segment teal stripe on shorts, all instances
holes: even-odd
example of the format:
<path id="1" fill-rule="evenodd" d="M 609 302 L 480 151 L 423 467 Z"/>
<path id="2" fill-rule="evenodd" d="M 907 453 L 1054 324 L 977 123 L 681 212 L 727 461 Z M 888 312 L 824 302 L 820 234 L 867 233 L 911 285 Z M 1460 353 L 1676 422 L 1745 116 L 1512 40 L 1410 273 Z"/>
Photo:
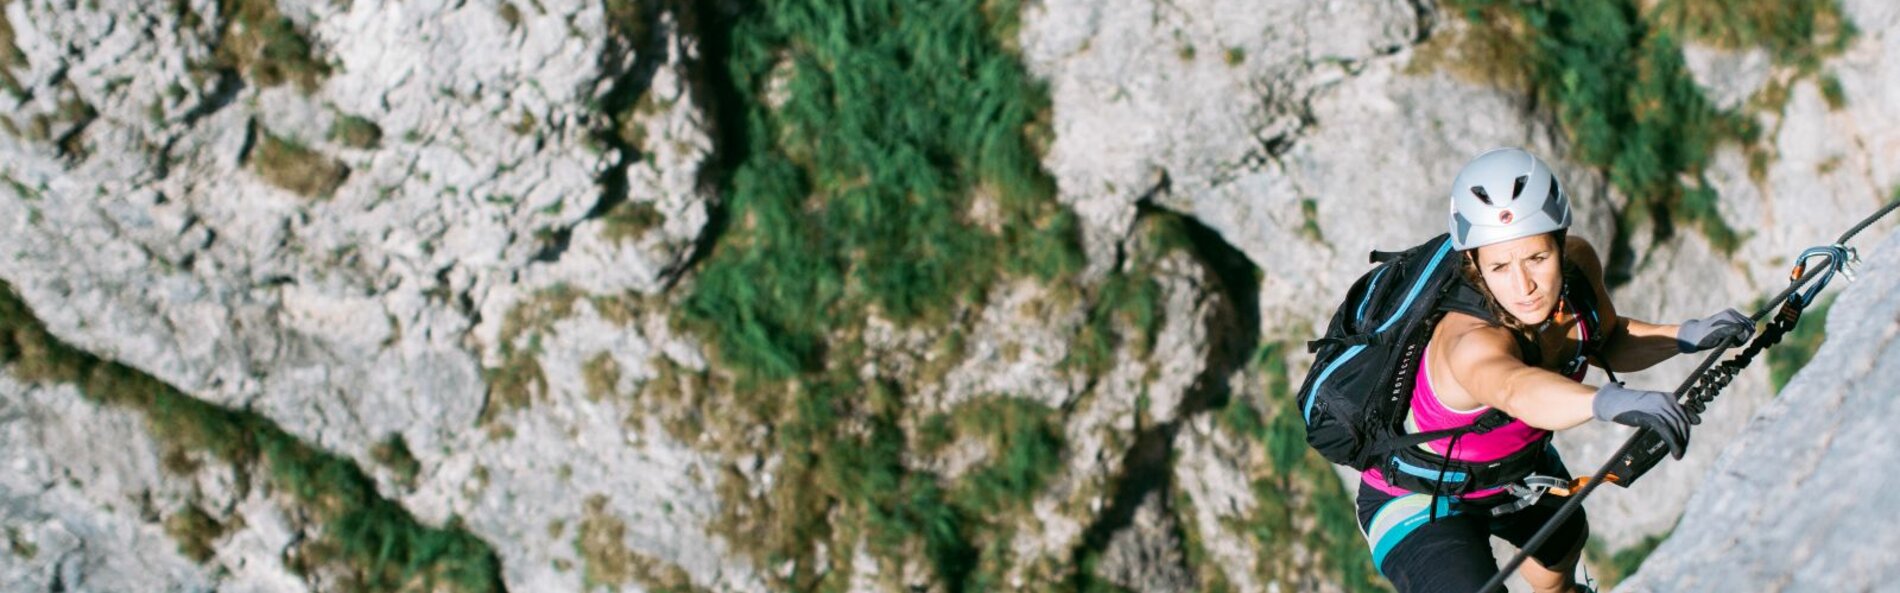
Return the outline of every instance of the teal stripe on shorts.
<path id="1" fill-rule="evenodd" d="M 1372 551 L 1372 559 L 1375 567 L 1383 573 L 1383 561 L 1389 552 L 1410 533 L 1431 520 L 1434 497 L 1426 494 L 1410 494 L 1387 501 L 1376 512 L 1364 534 Z M 1442 518 L 1461 514 L 1452 507 L 1453 498 L 1436 496 L 1437 516 Z"/>

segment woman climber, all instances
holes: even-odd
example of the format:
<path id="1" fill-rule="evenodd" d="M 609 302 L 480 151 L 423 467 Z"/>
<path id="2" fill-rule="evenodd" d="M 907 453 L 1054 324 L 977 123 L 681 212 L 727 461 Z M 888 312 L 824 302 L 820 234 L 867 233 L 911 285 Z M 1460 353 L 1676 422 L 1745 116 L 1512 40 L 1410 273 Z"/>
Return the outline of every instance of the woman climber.
<path id="1" fill-rule="evenodd" d="M 1498 419 L 1496 428 L 1425 442 L 1364 471 L 1357 497 L 1358 516 L 1376 567 L 1403 593 L 1430 591 L 1474 592 L 1498 570 L 1489 543 L 1493 535 L 1521 547 L 1552 515 L 1560 499 L 1545 497 L 1536 504 L 1511 504 L 1525 499 L 1524 477 L 1569 475 L 1550 442 L 1551 434 L 1595 419 L 1654 430 L 1679 458 L 1688 442 L 1690 420 L 1670 393 L 1629 389 L 1613 382 L 1595 388 L 1581 383 L 1587 363 L 1615 371 L 1642 370 L 1674 355 L 1743 343 L 1755 330 L 1750 318 L 1732 309 L 1676 325 L 1658 325 L 1619 315 L 1604 285 L 1601 262 L 1589 242 L 1566 234 L 1572 218 L 1567 197 L 1548 165 L 1524 150 L 1506 147 L 1481 154 L 1459 171 L 1450 194 L 1450 241 L 1464 268 L 1445 300 L 1477 305 L 1442 309 L 1418 357 L 1409 408 L 1404 413 L 1404 430 L 1415 433 L 1468 427 L 1488 416 Z M 1589 532 L 1582 512 L 1573 514 L 1518 572 L 1537 592 L 1578 591 L 1572 575 Z M 1473 482 L 1487 470 L 1510 465 L 1523 466 L 1530 474 L 1500 485 Z"/>

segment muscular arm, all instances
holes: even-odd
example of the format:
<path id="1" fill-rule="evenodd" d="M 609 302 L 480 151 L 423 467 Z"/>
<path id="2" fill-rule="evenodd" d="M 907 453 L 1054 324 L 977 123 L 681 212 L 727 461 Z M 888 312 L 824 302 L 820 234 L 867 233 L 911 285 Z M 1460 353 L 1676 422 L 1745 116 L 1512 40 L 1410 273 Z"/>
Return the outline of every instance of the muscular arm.
<path id="1" fill-rule="evenodd" d="M 1599 314 L 1607 333 L 1597 364 L 1618 372 L 1640 371 L 1678 354 L 1676 339 L 1678 326 L 1655 324 L 1618 315 L 1604 285 L 1602 265 L 1591 245 L 1580 237 L 1570 237 L 1566 245 L 1566 257 L 1577 264 L 1595 292 Z"/>
<path id="2" fill-rule="evenodd" d="M 1526 365 L 1518 356 L 1516 344 L 1507 330 L 1474 323 L 1451 343 L 1448 362 L 1453 378 L 1477 402 L 1496 408 L 1534 427 L 1553 431 L 1566 429 L 1591 420 L 1595 390 L 1554 372 Z"/>

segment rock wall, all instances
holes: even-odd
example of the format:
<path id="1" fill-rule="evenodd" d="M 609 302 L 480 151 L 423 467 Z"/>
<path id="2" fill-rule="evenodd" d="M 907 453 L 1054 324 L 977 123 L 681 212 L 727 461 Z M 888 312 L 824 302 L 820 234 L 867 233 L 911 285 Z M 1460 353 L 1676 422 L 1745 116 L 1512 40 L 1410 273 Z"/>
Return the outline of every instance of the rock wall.
<path id="1" fill-rule="evenodd" d="M 6 0 L 0 75 L 0 276 L 58 341 L 145 373 L 204 403 L 260 415 L 300 441 L 351 460 L 386 498 L 429 525 L 462 525 L 493 550 L 505 589 L 770 590 L 801 579 L 841 579 L 852 591 L 947 586 L 916 540 L 894 558 L 869 535 L 789 544 L 765 540 L 798 462 L 780 440 L 787 421 L 736 395 L 735 373 L 704 331 L 678 320 L 710 253 L 759 223 L 728 203 L 737 114 L 718 81 L 738 4 L 610 1 L 354 2 L 86 2 Z M 1430 2 L 1041 1 L 1025 3 L 1004 44 L 1046 88 L 1048 142 L 1039 156 L 1060 211 L 1076 219 L 1082 270 L 1071 277 L 1009 276 L 931 325 L 876 315 L 826 338 L 902 396 L 903 470 L 949 487 L 986 477 L 1011 440 L 959 428 L 994 410 L 1043 409 L 1062 453 L 1018 508 L 1008 504 L 969 542 L 981 568 L 1014 589 L 1105 584 L 1140 590 L 1376 590 L 1339 484 L 1279 414 L 1309 362 L 1302 349 L 1373 249 L 1408 245 L 1442 232 L 1444 184 L 1468 157 L 1494 145 L 1524 145 L 1557 165 L 1575 202 L 1578 235 L 1641 254 L 1614 295 L 1620 312 L 1665 323 L 1749 303 L 1779 288 L 1791 254 L 1826 240 L 1889 198 L 1900 181 L 1900 64 L 1890 30 L 1900 12 L 1876 0 L 1840 4 L 1861 34 L 1810 74 L 1751 50 L 1690 44 L 1685 63 L 1716 104 L 1743 110 L 1766 130 L 1757 146 L 1718 145 L 1707 171 L 1723 220 L 1743 234 L 1732 255 L 1691 231 L 1654 243 L 1646 226 L 1618 230 L 1632 200 L 1576 156 L 1561 127 L 1526 91 L 1445 64 L 1474 33 L 1462 14 Z M 164 472 L 164 430 L 82 397 L 75 382 L 4 379 L 0 438 L 20 469 L 1 483 L 9 589 L 137 590 L 131 575 L 158 575 L 177 588 L 336 589 L 347 581 L 284 567 L 282 550 L 307 530 L 295 513 L 228 484 L 231 467 Z M 1592 499 L 1593 530 L 1612 551 L 1669 530 L 1754 410 L 1775 400 L 1764 369 L 1747 372 L 1697 430 L 1689 459 L 1663 465 L 1637 488 Z M 1621 428 L 1586 426 L 1558 438 L 1573 470 L 1596 466 L 1628 433 Z M 1694 363 L 1678 360 L 1628 378 L 1638 387 L 1670 388 Z M 979 195 L 967 217 L 976 228 L 997 219 L 995 196 Z M 788 74 L 760 83 L 773 110 L 791 97 Z M 1111 345 L 1098 369 L 1071 363 L 1093 340 Z M 932 422 L 949 422 L 950 442 L 921 446 Z M 179 541 L 192 524 L 237 525 L 242 525 Z M 845 502 L 825 522 L 856 525 Z M 809 395 L 803 384 L 783 388 L 787 403 Z M 125 442 L 126 458 L 93 447 Z"/>
<path id="2" fill-rule="evenodd" d="M 1897 410 L 1892 388 L 1900 359 L 1893 339 L 1900 326 L 1900 303 L 1894 296 L 1900 281 L 1900 240 L 1888 239 L 1866 253 L 1861 279 L 1845 290 L 1829 313 L 1827 343 L 1774 401 L 1764 406 L 1722 451 L 1692 496 L 1676 530 L 1619 591 L 1723 590 L 1880 590 L 1899 575 L 1884 554 L 1897 544 L 1890 528 L 1890 499 L 1875 494 L 1894 486 L 1894 478 L 1882 468 L 1895 457 L 1895 434 L 1887 427 Z"/>
<path id="3" fill-rule="evenodd" d="M 498 547 L 509 586 L 526 591 L 579 588 L 580 551 L 563 525 L 579 525 L 588 499 L 609 492 L 607 508 L 633 526 L 616 545 L 689 568 L 705 583 L 745 590 L 748 569 L 732 567 L 702 529 L 712 484 L 692 477 L 706 459 L 678 442 L 645 443 L 621 428 L 626 402 L 588 403 L 574 387 L 547 391 L 580 402 L 561 413 L 503 420 L 514 438 L 490 438 L 477 419 L 507 415 L 508 403 L 492 397 L 483 369 L 502 367 L 513 311 L 561 287 L 610 293 L 656 292 L 686 257 L 708 215 L 696 176 L 711 144 L 680 68 L 696 51 L 671 20 L 650 7 L 615 15 L 599 3 L 136 3 L 8 2 L 5 13 L 23 60 L 8 67 L 20 89 L 7 96 L 6 175 L 4 276 L 56 335 L 84 349 L 135 366 L 208 402 L 262 412 L 310 443 L 354 457 L 390 495 L 435 524 L 458 516 Z M 649 359 L 671 350 L 687 364 L 704 364 L 661 325 L 603 317 L 584 304 L 579 315 L 546 328 L 553 353 L 537 365 L 551 385 L 579 385 L 583 359 L 605 352 L 632 382 L 654 374 Z M 402 479 L 373 458 L 374 445 L 398 437 L 420 464 L 414 479 Z"/>
<path id="4" fill-rule="evenodd" d="M 131 411 L 108 408 L 84 399 L 73 386 L 33 387 L 9 377 L 0 378 L 0 446 L 7 450 L 9 467 L 0 494 L 0 515 L 8 540 L 0 573 L 10 591 L 78 590 L 129 591 L 162 584 L 181 589 L 211 589 L 215 584 L 258 591 L 305 591 L 310 589 L 284 566 L 284 553 L 297 533 L 262 491 L 239 493 L 233 487 L 238 478 L 226 467 L 209 468 L 193 480 L 181 480 L 162 469 L 165 449 L 148 434 L 143 419 Z"/>
<path id="5" fill-rule="evenodd" d="M 1749 112 L 1764 127 L 1764 142 L 1773 156 L 1759 174 L 1751 173 L 1747 151 L 1735 145 L 1718 147 L 1707 175 L 1722 198 L 1718 203 L 1723 220 L 1746 235 L 1734 253 L 1726 258 L 1694 232 L 1675 241 L 1653 245 L 1627 285 L 1614 294 L 1620 310 L 1638 318 L 1674 322 L 1731 307 L 1748 310 L 1785 287 L 1792 258 L 1808 247 L 1828 244 L 1854 223 L 1899 196 L 1900 174 L 1892 156 L 1900 141 L 1891 123 L 1900 115 L 1894 93 L 1895 62 L 1882 58 L 1900 50 L 1900 40 L 1888 32 L 1900 16 L 1883 3 L 1850 1 L 1841 3 L 1843 14 L 1861 31 L 1838 58 L 1827 61 L 1822 76 L 1796 77 L 1785 67 L 1763 66 L 1740 52 L 1691 45 L 1689 55 L 1730 56 L 1703 63 L 1690 59 L 1690 71 L 1712 96 L 1739 93 L 1761 98 L 1785 89 L 1788 102 L 1780 109 Z M 1764 364 L 1757 364 L 1739 378 L 1695 430 L 1692 454 L 1679 463 L 1667 463 L 1644 478 L 1641 489 L 1592 500 L 1589 509 L 1613 549 L 1630 545 L 1649 535 L 1666 533 L 1683 511 L 1686 500 L 1702 488 L 1719 455 L 1760 407 L 1777 397 Z M 1622 442 L 1625 431 L 1586 426 L 1564 451 L 1595 466 Z M 1628 378 L 1632 385 L 1655 389 L 1674 389 L 1701 358 L 1680 357 Z M 1871 227 L 1855 242 L 1867 251 L 1894 231 L 1897 221 L 1888 218 Z M 1843 99 L 1838 107 L 1830 104 L 1823 91 L 1828 76 L 1839 81 Z"/>

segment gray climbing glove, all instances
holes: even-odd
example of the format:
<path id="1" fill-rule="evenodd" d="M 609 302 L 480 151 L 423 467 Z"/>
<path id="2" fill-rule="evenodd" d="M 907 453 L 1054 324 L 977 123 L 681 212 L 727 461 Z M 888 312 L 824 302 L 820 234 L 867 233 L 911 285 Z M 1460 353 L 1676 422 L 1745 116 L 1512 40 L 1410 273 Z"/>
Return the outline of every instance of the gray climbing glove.
<path id="1" fill-rule="evenodd" d="M 1704 318 L 1688 320 L 1680 324 L 1676 338 L 1679 352 L 1690 353 L 1706 350 L 1720 346 L 1735 347 L 1744 344 L 1753 334 L 1755 330 L 1754 322 L 1746 315 L 1732 308 Z"/>
<path id="2" fill-rule="evenodd" d="M 1629 426 L 1652 430 L 1666 441 L 1673 457 L 1679 460 L 1687 450 L 1691 420 L 1669 393 L 1628 389 L 1610 382 L 1599 388 L 1593 401 L 1593 414 L 1595 418 Z"/>

